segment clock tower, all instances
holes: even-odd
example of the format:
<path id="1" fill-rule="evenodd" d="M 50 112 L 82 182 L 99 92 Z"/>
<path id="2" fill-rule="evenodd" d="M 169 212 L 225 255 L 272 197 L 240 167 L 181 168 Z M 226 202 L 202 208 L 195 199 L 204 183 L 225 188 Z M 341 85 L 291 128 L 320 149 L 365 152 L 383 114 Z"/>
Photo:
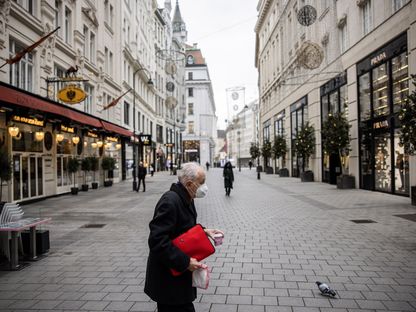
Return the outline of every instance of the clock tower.
<path id="1" fill-rule="evenodd" d="M 173 34 L 173 36 L 183 43 L 186 43 L 187 39 L 187 34 L 186 25 L 182 18 L 179 6 L 179 1 L 177 0 L 174 14 L 172 22 Z"/>

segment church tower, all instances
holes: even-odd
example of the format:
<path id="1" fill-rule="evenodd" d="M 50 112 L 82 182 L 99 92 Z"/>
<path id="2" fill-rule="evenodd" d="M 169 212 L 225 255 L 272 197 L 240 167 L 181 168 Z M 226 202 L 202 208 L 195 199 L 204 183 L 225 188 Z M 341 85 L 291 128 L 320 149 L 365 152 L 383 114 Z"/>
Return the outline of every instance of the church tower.
<path id="1" fill-rule="evenodd" d="M 182 18 L 179 6 L 178 0 L 177 0 L 174 14 L 172 22 L 173 32 L 173 37 L 180 41 L 182 43 L 186 43 L 187 39 L 187 34 L 186 25 Z"/>

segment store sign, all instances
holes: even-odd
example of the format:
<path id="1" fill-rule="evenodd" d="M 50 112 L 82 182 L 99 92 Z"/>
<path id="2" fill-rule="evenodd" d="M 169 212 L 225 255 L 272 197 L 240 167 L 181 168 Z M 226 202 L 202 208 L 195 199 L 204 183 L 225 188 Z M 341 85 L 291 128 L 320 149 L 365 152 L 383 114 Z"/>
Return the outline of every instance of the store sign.
<path id="1" fill-rule="evenodd" d="M 118 138 L 114 137 L 110 137 L 108 135 L 105 139 L 106 141 L 113 142 L 117 143 L 118 142 Z"/>
<path id="2" fill-rule="evenodd" d="M 98 135 L 95 133 L 88 131 L 87 134 L 88 137 L 94 138 L 98 138 Z"/>
<path id="3" fill-rule="evenodd" d="M 139 135 L 139 139 L 141 144 L 145 146 L 150 146 L 151 144 L 151 135 Z"/>
<path id="4" fill-rule="evenodd" d="M 75 128 L 73 127 L 68 127 L 64 125 L 61 125 L 60 128 L 61 131 L 69 133 L 75 133 Z"/>
<path id="5" fill-rule="evenodd" d="M 84 101 L 87 95 L 85 91 L 75 85 L 72 84 L 65 87 L 58 91 L 58 99 L 66 103 L 71 104 L 76 104 L 81 102 Z"/>
<path id="6" fill-rule="evenodd" d="M 175 144 L 173 143 L 166 143 L 165 146 L 168 147 L 174 147 Z"/>
<path id="7" fill-rule="evenodd" d="M 388 120 L 382 120 L 384 121 L 375 122 L 373 125 L 373 129 L 375 129 L 388 128 L 389 126 Z"/>
<path id="8" fill-rule="evenodd" d="M 377 65 L 378 64 L 387 58 L 387 56 L 386 52 L 383 52 L 378 55 L 372 58 L 370 62 L 371 64 L 371 66 Z"/>
<path id="9" fill-rule="evenodd" d="M 36 119 L 37 118 L 30 118 L 14 115 L 13 117 L 12 115 L 12 120 L 16 122 L 24 123 L 36 126 L 44 127 L 44 121 Z"/>

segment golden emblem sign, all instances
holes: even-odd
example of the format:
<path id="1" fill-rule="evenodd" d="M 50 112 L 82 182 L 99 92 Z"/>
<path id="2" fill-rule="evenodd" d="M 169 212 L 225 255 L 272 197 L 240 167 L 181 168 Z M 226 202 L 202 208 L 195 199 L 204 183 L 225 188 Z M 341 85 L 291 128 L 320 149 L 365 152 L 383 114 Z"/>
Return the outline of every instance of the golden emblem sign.
<path id="1" fill-rule="evenodd" d="M 71 104 L 76 104 L 81 102 L 84 101 L 87 95 L 86 92 L 79 87 L 73 84 L 70 84 L 58 91 L 58 99 L 66 103 Z"/>

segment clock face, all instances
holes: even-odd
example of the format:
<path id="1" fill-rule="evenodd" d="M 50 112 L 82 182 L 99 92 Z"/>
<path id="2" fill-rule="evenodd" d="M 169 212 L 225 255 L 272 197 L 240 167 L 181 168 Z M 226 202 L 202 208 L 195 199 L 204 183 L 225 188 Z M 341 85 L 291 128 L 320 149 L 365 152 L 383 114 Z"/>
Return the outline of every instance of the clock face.
<path id="1" fill-rule="evenodd" d="M 317 14 L 316 10 L 313 6 L 309 5 L 305 5 L 298 11 L 297 16 L 298 21 L 301 25 L 305 26 L 309 26 L 313 24 L 316 20 Z"/>
<path id="2" fill-rule="evenodd" d="M 239 98 L 239 94 L 237 92 L 233 92 L 231 95 L 231 96 L 233 100 L 237 100 Z"/>

